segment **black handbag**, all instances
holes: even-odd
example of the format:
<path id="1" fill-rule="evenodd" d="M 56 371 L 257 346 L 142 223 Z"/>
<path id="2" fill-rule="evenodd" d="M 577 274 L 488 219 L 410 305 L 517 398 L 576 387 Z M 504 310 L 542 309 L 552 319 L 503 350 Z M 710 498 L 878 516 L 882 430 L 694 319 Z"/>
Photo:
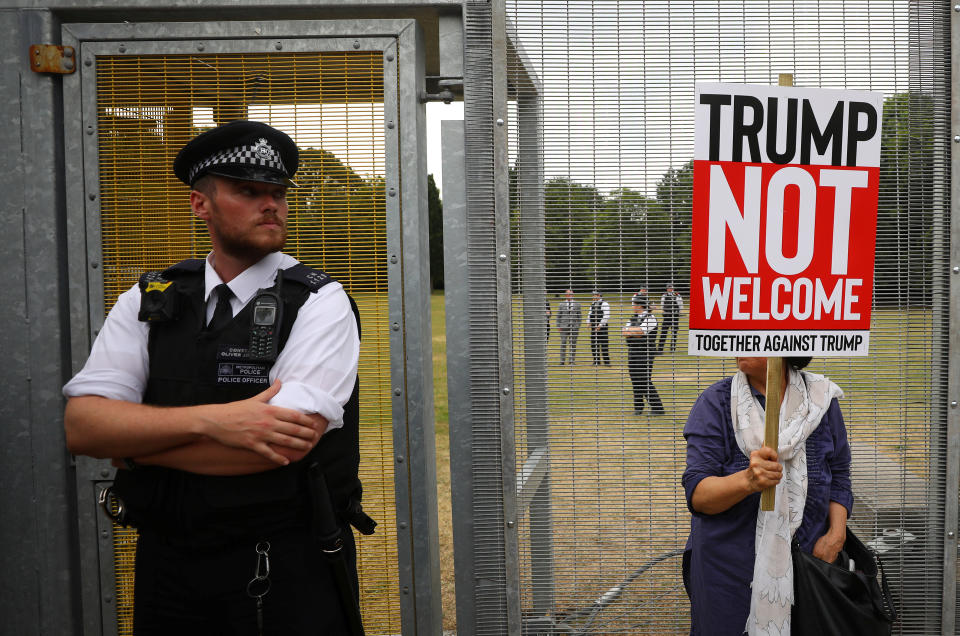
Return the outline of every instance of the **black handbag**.
<path id="1" fill-rule="evenodd" d="M 828 563 L 801 550 L 797 541 L 793 542 L 792 553 L 795 598 L 791 614 L 791 633 L 795 636 L 851 636 L 860 635 L 869 636 L 890 635 L 897 615 L 879 557 L 875 552 L 869 549 L 847 527 L 845 544 L 835 563 Z M 850 566 L 851 559 L 855 563 L 852 571 Z M 879 584 L 877 579 L 878 569 L 880 576 Z"/>

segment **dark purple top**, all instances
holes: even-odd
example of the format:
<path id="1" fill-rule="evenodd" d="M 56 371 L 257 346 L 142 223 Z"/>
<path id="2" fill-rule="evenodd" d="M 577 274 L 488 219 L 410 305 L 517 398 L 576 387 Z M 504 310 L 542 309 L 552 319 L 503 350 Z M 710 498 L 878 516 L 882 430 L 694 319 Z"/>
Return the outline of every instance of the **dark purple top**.
<path id="1" fill-rule="evenodd" d="M 690 412 L 684 431 L 687 442 L 686 469 L 682 478 L 688 507 L 692 513 L 691 528 L 684 556 L 684 580 L 691 603 L 691 635 L 742 635 L 749 611 L 754 562 L 756 522 L 760 493 L 752 494 L 726 511 L 712 515 L 695 512 L 691 506 L 692 494 L 701 480 L 709 476 L 726 476 L 748 468 L 749 460 L 737 446 L 732 426 L 730 398 L 731 377 L 714 384 L 702 393 Z M 802 549 L 811 553 L 816 541 L 827 532 L 829 503 L 835 501 L 845 506 L 850 514 L 853 505 L 849 471 L 851 456 L 842 415 L 837 401 L 833 400 L 820 424 L 806 441 L 808 488 L 802 522 L 795 535 Z M 762 407 L 765 402 L 764 397 L 754 390 Z"/>

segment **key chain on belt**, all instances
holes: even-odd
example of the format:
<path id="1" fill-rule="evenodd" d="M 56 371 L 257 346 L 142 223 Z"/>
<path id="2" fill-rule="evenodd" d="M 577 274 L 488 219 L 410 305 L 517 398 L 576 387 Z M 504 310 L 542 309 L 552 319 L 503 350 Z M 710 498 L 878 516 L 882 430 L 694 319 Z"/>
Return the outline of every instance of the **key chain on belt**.
<path id="1" fill-rule="evenodd" d="M 255 568 L 254 577 L 247 583 L 247 593 L 249 597 L 256 600 L 257 610 L 257 623 L 259 636 L 263 636 L 263 598 L 270 591 L 271 583 L 269 578 L 270 570 L 269 555 L 270 545 L 268 541 L 261 541 L 256 546 L 257 560 Z"/>

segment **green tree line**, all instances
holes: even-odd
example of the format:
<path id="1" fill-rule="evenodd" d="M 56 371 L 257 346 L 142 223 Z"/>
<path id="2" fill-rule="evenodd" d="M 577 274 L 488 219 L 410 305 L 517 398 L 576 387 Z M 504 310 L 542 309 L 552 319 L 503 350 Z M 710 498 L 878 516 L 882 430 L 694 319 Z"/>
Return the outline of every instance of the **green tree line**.
<path id="1" fill-rule="evenodd" d="M 544 264 L 548 294 L 562 293 L 566 289 L 631 293 L 643 287 L 658 295 L 671 282 L 684 296 L 688 291 L 693 175 L 692 159 L 663 173 L 651 195 L 627 187 L 604 193 L 595 186 L 556 176 L 543 183 Z M 935 254 L 945 259 L 946 226 L 938 233 L 936 222 L 946 224 L 945 153 L 938 154 L 934 145 L 934 122 L 948 114 L 935 112 L 933 100 L 927 95 L 904 92 L 885 99 L 883 115 L 874 297 L 876 304 L 886 306 L 930 306 Z M 135 272 L 162 266 L 208 249 L 203 228 L 186 212 L 184 187 L 170 174 L 171 148 L 148 120 L 102 116 L 101 172 L 104 242 L 110 244 L 111 269 Z M 361 176 L 331 153 L 318 148 L 304 148 L 296 180 L 302 187 L 291 190 L 291 251 L 308 264 L 325 269 L 353 289 L 379 291 L 387 289 L 384 178 Z M 442 202 L 431 174 L 428 179 L 431 284 L 436 289 L 443 289 Z M 519 184 L 516 170 L 510 170 L 511 236 L 516 254 L 522 241 L 520 230 L 521 197 L 530 184 Z M 145 211 L 166 219 L 163 223 L 141 221 Z M 515 289 L 519 289 L 519 259 L 515 259 Z"/>
<path id="2" fill-rule="evenodd" d="M 685 296 L 689 288 L 692 202 L 693 196 L 693 163 L 692 159 L 662 174 L 651 197 L 628 187 L 603 194 L 597 187 L 562 177 L 549 178 L 544 185 L 545 263 L 547 293 L 558 294 L 569 288 L 582 293 L 595 288 L 608 292 L 630 293 L 643 287 L 659 295 L 670 282 Z M 946 249 L 945 234 L 938 242 L 933 221 L 946 213 L 937 209 L 937 191 L 945 186 L 936 179 L 933 123 L 936 115 L 930 96 L 899 92 L 885 100 L 883 115 L 875 275 L 875 303 L 884 306 L 928 306 L 931 301 L 933 257 L 936 251 Z M 511 172 L 512 238 L 522 240 L 519 234 L 521 187 Z M 520 283 L 516 266 L 514 282 Z"/>

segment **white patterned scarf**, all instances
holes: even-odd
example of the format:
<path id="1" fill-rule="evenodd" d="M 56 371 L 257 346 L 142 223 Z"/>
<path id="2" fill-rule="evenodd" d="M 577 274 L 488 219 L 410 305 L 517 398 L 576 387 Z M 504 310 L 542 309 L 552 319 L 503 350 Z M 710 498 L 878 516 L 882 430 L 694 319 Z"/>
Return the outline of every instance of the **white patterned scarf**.
<path id="1" fill-rule="evenodd" d="M 758 510 L 756 532 L 755 561 L 749 617 L 745 628 L 750 636 L 761 635 L 790 636 L 790 613 L 793 600 L 793 572 L 791 550 L 791 540 L 802 519 L 807 492 L 806 440 L 819 425 L 832 400 L 843 396 L 842 390 L 826 377 L 801 371 L 791 370 L 780 413 L 778 460 L 783 465 L 783 476 L 776 488 L 775 510 L 766 512 Z M 733 376 L 731 390 L 731 411 L 735 436 L 740 449 L 748 458 L 752 451 L 762 447 L 765 429 L 764 411 L 752 393 L 746 375 L 740 371 Z"/>

